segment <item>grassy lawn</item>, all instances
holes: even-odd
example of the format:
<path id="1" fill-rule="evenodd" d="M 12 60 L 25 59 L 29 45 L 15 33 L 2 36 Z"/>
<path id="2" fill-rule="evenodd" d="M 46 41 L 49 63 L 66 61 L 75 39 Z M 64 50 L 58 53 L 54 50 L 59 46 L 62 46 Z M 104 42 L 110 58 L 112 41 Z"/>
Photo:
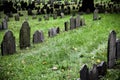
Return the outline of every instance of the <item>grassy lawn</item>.
<path id="1" fill-rule="evenodd" d="M 59 18 L 55 20 L 54 21 L 52 17 L 51 16 L 49 21 L 44 21 L 43 17 L 41 16 L 37 16 L 38 18 L 41 17 L 43 21 L 39 22 L 38 19 L 32 20 L 31 16 L 28 17 L 28 21 L 31 28 L 31 47 L 24 50 L 20 50 L 19 47 L 19 32 L 22 24 L 26 16 L 26 15 L 20 18 L 20 21 L 14 21 L 14 18 L 10 18 L 10 20 L 8 23 L 9 27 L 7 28 L 13 32 L 16 39 L 17 52 L 13 55 L 4 56 L 0 56 L 0 80 L 75 80 L 80 77 L 79 76 L 79 71 L 81 68 L 83 64 L 87 64 L 88 67 L 91 68 L 93 64 L 97 64 L 102 61 L 107 61 L 107 42 L 109 33 L 111 30 L 115 30 L 117 34 L 117 37 L 120 38 L 120 22 L 119 14 L 100 14 L 102 18 L 101 20 L 95 21 L 92 20 L 92 14 L 85 14 L 80 17 L 84 17 L 86 22 L 86 26 L 80 27 L 76 29 L 72 30 L 70 30 L 67 32 L 64 31 L 64 23 L 65 21 L 69 21 L 70 15 L 64 17 L 66 18 Z M 38 44 L 34 44 L 32 43 L 32 39 L 33 33 L 37 30 L 43 30 L 45 38 L 45 42 Z M 119 69 L 109 69 L 107 75 L 101 80 L 119 80 L 120 78 L 120 73 Z M 59 26 L 61 30 L 60 34 L 52 38 L 48 38 L 48 29 L 53 28 L 51 27 L 56 27 Z M 1 43 L 3 36 L 6 31 L 5 29 L 4 31 L 0 31 L 0 43 Z M 57 69 L 52 69 L 55 68 Z"/>

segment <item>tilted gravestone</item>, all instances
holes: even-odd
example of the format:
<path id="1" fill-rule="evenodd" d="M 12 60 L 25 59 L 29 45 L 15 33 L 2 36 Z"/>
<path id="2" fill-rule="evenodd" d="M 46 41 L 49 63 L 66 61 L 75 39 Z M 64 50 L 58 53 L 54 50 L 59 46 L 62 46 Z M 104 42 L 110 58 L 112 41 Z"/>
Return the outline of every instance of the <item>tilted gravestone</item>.
<path id="1" fill-rule="evenodd" d="M 10 31 L 8 30 L 5 34 L 3 40 L 1 44 L 1 51 L 2 55 L 12 54 L 16 52 L 16 50 L 15 37 L 13 35 L 12 31 Z"/>
<path id="2" fill-rule="evenodd" d="M 30 29 L 29 24 L 26 20 L 22 25 L 21 29 L 20 30 L 19 40 L 20 39 L 19 41 L 20 45 L 20 49 L 23 49 L 27 47 L 30 47 Z"/>
<path id="3" fill-rule="evenodd" d="M 83 65 L 81 70 L 80 71 L 80 80 L 89 80 L 89 70 L 86 65 Z"/>
<path id="4" fill-rule="evenodd" d="M 76 27 L 79 27 L 80 25 L 80 15 L 77 15 L 76 20 Z"/>
<path id="5" fill-rule="evenodd" d="M 33 43 L 39 43 L 44 41 L 44 35 L 42 31 L 38 31 L 38 29 L 33 35 Z"/>
<path id="6" fill-rule="evenodd" d="M 110 32 L 112 33 L 109 34 L 108 42 L 108 46 L 107 59 L 108 68 L 110 68 L 114 67 L 115 63 L 115 60 L 116 56 L 115 58 L 116 52 L 116 32 L 114 30 Z"/>
<path id="7" fill-rule="evenodd" d="M 16 14 L 15 17 L 15 21 L 19 21 L 20 19 L 19 14 Z"/>
<path id="8" fill-rule="evenodd" d="M 65 31 L 68 31 L 68 21 L 64 23 Z"/>
<path id="9" fill-rule="evenodd" d="M 97 65 L 98 74 L 102 76 L 105 76 L 107 72 L 107 66 L 106 62 L 102 61 L 99 65 Z"/>
<path id="10" fill-rule="evenodd" d="M 71 30 L 75 28 L 76 28 L 76 19 L 72 17 L 70 19 L 70 28 Z"/>
<path id="11" fill-rule="evenodd" d="M 89 79 L 92 80 L 98 80 L 98 75 L 99 77 L 97 67 L 96 65 L 93 65 L 93 68 L 90 70 L 89 75 Z"/>
<path id="12" fill-rule="evenodd" d="M 2 24 L 2 29 L 4 30 L 8 28 L 8 24 L 6 19 L 3 19 Z"/>
<path id="13" fill-rule="evenodd" d="M 120 40 L 119 38 L 116 42 L 116 59 L 120 59 Z"/>

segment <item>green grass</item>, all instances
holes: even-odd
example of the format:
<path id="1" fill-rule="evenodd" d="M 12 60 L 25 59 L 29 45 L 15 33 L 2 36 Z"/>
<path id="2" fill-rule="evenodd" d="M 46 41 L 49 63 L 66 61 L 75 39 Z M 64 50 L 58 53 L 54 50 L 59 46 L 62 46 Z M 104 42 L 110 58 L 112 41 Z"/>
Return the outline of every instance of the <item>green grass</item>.
<path id="1" fill-rule="evenodd" d="M 92 20 L 92 14 L 86 14 L 81 17 L 84 17 L 86 22 L 86 26 L 81 27 L 73 30 L 69 30 L 68 32 L 64 32 L 64 23 L 65 21 L 69 21 L 70 17 L 71 16 L 65 16 L 65 18 L 54 20 L 51 17 L 49 21 L 45 21 L 42 19 L 41 23 L 40 21 L 39 23 L 37 19 L 32 21 L 32 17 L 28 17 L 28 21 L 31 28 L 31 47 L 24 50 L 20 50 L 19 47 L 19 31 L 23 21 L 26 16 L 20 18 L 20 21 L 16 22 L 15 20 L 14 22 L 14 18 L 10 18 L 11 21 L 7 24 L 9 24 L 9 29 L 13 32 L 16 39 L 17 52 L 13 55 L 4 56 L 0 56 L 0 79 L 3 80 L 54 80 L 75 80 L 80 77 L 79 76 L 79 71 L 81 68 L 83 64 L 88 64 L 87 65 L 90 69 L 94 63 L 98 64 L 97 60 L 103 61 L 107 61 L 107 42 L 109 33 L 111 30 L 115 30 L 117 34 L 117 37 L 120 38 L 120 26 L 119 20 L 120 22 L 119 14 L 100 14 L 102 18 L 101 20 L 95 21 Z M 32 37 L 33 33 L 37 30 L 43 30 L 45 36 L 45 40 L 43 43 L 37 44 L 32 44 Z M 108 71 L 107 75 L 101 80 L 119 80 L 120 71 L 117 69 L 113 69 L 115 70 L 108 70 Z M 60 34 L 52 38 L 48 38 L 48 34 L 47 33 L 50 28 L 59 26 L 61 30 Z M 0 43 L 2 40 L 3 36 L 6 31 L 5 29 L 4 31 L 0 31 Z M 57 71 L 52 69 L 53 67 L 57 67 Z M 37 17 L 42 17 L 43 19 L 42 15 Z"/>

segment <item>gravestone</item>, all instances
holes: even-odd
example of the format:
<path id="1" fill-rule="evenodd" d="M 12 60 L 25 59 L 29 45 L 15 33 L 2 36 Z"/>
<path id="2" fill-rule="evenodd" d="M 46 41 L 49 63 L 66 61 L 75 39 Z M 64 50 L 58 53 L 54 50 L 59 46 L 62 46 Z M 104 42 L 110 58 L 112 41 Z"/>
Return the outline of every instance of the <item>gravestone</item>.
<path id="1" fill-rule="evenodd" d="M 53 19 L 57 19 L 57 14 L 53 14 Z"/>
<path id="2" fill-rule="evenodd" d="M 93 65 L 93 68 L 90 70 L 89 75 L 89 79 L 92 80 L 98 80 L 98 75 L 99 77 L 97 67 L 96 65 Z"/>
<path id="3" fill-rule="evenodd" d="M 64 18 L 64 13 L 60 13 L 60 18 Z"/>
<path id="4" fill-rule="evenodd" d="M 42 21 L 42 18 L 38 18 L 38 21 Z"/>
<path id="5" fill-rule="evenodd" d="M 2 30 L 2 25 L 0 23 L 0 30 Z"/>
<path id="6" fill-rule="evenodd" d="M 85 19 L 83 17 L 80 21 L 80 25 L 83 26 L 85 25 Z"/>
<path id="7" fill-rule="evenodd" d="M 6 19 L 8 21 L 9 21 L 9 17 L 7 15 L 3 18 Z"/>
<path id="8" fill-rule="evenodd" d="M 95 8 L 93 15 L 93 20 L 99 20 L 100 18 L 99 14 L 98 16 L 98 11 L 100 10 L 96 9 Z"/>
<path id="9" fill-rule="evenodd" d="M 13 35 L 12 31 L 10 31 L 8 30 L 5 34 L 3 40 L 1 44 L 1 51 L 2 55 L 12 54 L 16 52 L 16 50 L 15 37 Z"/>
<path id="10" fill-rule="evenodd" d="M 56 28 L 51 28 L 48 32 L 48 37 L 52 37 L 56 36 L 57 32 L 56 33 Z"/>
<path id="11" fill-rule="evenodd" d="M 76 27 L 80 27 L 80 15 L 77 15 L 76 20 Z"/>
<path id="12" fill-rule="evenodd" d="M 38 31 L 38 29 L 33 35 L 33 43 L 39 43 L 44 41 L 44 36 L 42 31 Z"/>
<path id="13" fill-rule="evenodd" d="M 120 40 L 119 38 L 116 42 L 116 59 L 120 59 Z"/>
<path id="14" fill-rule="evenodd" d="M 98 74 L 102 76 L 105 76 L 107 72 L 107 66 L 106 62 L 102 61 L 99 65 L 97 65 Z"/>
<path id="15" fill-rule="evenodd" d="M 2 29 L 4 30 L 8 28 L 8 24 L 6 19 L 3 19 L 2 24 Z"/>
<path id="16" fill-rule="evenodd" d="M 89 70 L 86 65 L 83 65 L 81 70 L 80 71 L 80 80 L 89 80 Z"/>
<path id="17" fill-rule="evenodd" d="M 20 30 L 19 40 L 20 39 L 19 41 L 20 45 L 20 49 L 23 49 L 27 47 L 30 47 L 30 29 L 29 24 L 26 20 L 22 25 L 21 29 Z"/>
<path id="18" fill-rule="evenodd" d="M 38 16 L 34 15 L 33 14 L 32 19 L 37 19 L 37 17 Z"/>
<path id="19" fill-rule="evenodd" d="M 75 28 L 76 28 L 76 19 L 72 17 L 70 19 L 70 28 L 71 30 Z"/>
<path id="20" fill-rule="evenodd" d="M 110 68 L 114 67 L 115 63 L 115 60 L 116 56 L 115 58 L 116 52 L 116 32 L 114 30 L 110 32 L 108 40 L 108 46 L 107 59 L 108 68 Z"/>
<path id="21" fill-rule="evenodd" d="M 64 23 L 65 29 L 65 31 L 68 31 L 68 21 Z"/>
<path id="22" fill-rule="evenodd" d="M 44 18 L 45 20 L 49 20 L 49 15 L 45 15 Z"/>
<path id="23" fill-rule="evenodd" d="M 31 9 L 29 7 L 28 11 L 28 15 L 33 15 L 33 13 Z"/>
<path id="24" fill-rule="evenodd" d="M 58 26 L 56 29 L 56 33 L 59 34 L 60 32 L 60 28 Z"/>
<path id="25" fill-rule="evenodd" d="M 20 19 L 19 14 L 16 14 L 15 17 L 15 21 L 19 21 Z"/>

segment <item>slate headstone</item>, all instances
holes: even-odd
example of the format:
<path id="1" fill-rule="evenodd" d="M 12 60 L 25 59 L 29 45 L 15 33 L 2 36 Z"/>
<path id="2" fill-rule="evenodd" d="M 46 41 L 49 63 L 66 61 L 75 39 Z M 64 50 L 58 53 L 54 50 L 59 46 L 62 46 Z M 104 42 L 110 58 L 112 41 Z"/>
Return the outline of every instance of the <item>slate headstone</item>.
<path id="1" fill-rule="evenodd" d="M 95 9 L 93 15 L 93 20 L 98 20 L 98 9 Z"/>
<path id="2" fill-rule="evenodd" d="M 39 43 L 44 41 L 44 35 L 42 31 L 38 31 L 38 29 L 33 35 L 33 43 Z"/>
<path id="3" fill-rule="evenodd" d="M 16 52 L 16 49 L 15 38 L 11 30 L 10 32 L 9 29 L 5 34 L 3 38 L 3 40 L 1 44 L 1 51 L 2 55 L 12 54 Z"/>
<path id="4" fill-rule="evenodd" d="M 99 79 L 98 76 L 99 78 L 97 67 L 97 65 L 93 65 L 93 68 L 90 70 L 89 75 L 89 79 L 92 80 L 98 80 Z"/>
<path id="5" fill-rule="evenodd" d="M 28 11 L 28 15 L 33 15 L 33 13 L 31 9 L 29 7 Z"/>
<path id="6" fill-rule="evenodd" d="M 68 31 L 68 21 L 64 23 L 65 29 L 65 31 Z"/>
<path id="7" fill-rule="evenodd" d="M 88 65 L 83 65 L 81 70 L 80 71 L 80 80 L 89 80 L 89 70 L 87 66 Z"/>
<path id="8" fill-rule="evenodd" d="M 19 41 L 20 45 L 20 49 L 23 49 L 27 47 L 30 47 L 30 29 L 29 24 L 26 20 L 22 25 L 21 29 L 20 30 L 19 40 L 20 39 Z"/>
<path id="9" fill-rule="evenodd" d="M 116 42 L 116 59 L 120 59 L 120 40 L 119 38 Z"/>
<path id="10" fill-rule="evenodd" d="M 70 19 L 70 28 L 71 30 L 75 28 L 76 28 L 76 19 L 72 17 Z"/>
<path id="11" fill-rule="evenodd" d="M 60 18 L 64 18 L 64 13 L 60 13 Z"/>
<path id="12" fill-rule="evenodd" d="M 19 14 L 16 14 L 15 17 L 15 21 L 19 21 L 20 19 Z"/>
<path id="13" fill-rule="evenodd" d="M 4 30 L 8 28 L 8 24 L 6 19 L 3 19 L 2 24 L 2 29 Z"/>
<path id="14" fill-rule="evenodd" d="M 106 62 L 102 61 L 99 65 L 97 65 L 98 74 L 102 76 L 105 76 L 107 72 L 107 66 Z"/>
<path id="15" fill-rule="evenodd" d="M 115 58 L 116 54 L 116 32 L 114 30 L 110 32 L 108 40 L 108 46 L 107 59 L 108 68 L 110 68 L 114 67 L 115 63 L 115 60 L 116 56 Z"/>

